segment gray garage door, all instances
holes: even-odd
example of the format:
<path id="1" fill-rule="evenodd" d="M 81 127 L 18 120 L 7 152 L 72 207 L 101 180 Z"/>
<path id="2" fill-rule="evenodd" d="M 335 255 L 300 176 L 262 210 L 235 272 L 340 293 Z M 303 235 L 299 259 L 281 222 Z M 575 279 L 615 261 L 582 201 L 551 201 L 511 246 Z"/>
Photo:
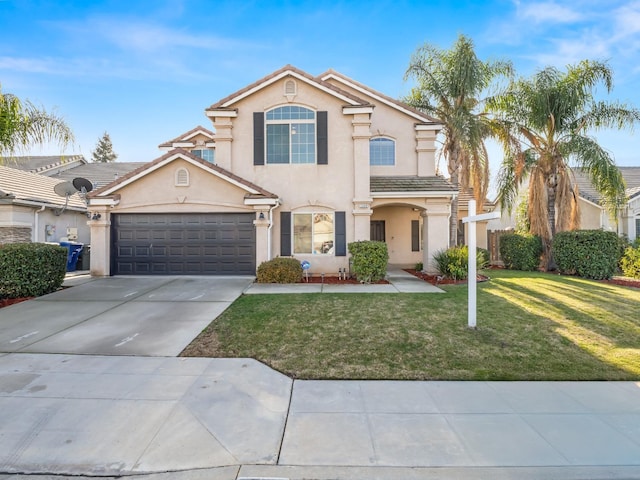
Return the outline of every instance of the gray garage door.
<path id="1" fill-rule="evenodd" d="M 206 213 L 208 214 L 114 214 L 112 221 L 112 266 L 111 271 L 113 275 L 216 275 L 255 274 L 255 228 L 253 224 L 255 214 Z"/>

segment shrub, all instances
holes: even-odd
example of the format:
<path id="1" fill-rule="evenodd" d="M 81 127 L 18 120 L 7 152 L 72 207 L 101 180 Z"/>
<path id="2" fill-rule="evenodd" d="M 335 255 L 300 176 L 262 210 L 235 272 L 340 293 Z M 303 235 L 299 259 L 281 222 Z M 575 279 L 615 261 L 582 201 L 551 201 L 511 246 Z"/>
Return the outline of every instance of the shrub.
<path id="1" fill-rule="evenodd" d="M 509 269 L 527 271 L 533 271 L 538 269 L 542 252 L 542 243 L 540 237 L 527 234 L 506 233 L 500 236 L 500 243 L 499 248 L 501 257 L 505 267 Z"/>
<path id="2" fill-rule="evenodd" d="M 622 271 L 625 276 L 640 279 L 640 242 L 636 248 L 630 246 L 626 249 L 625 253 L 620 262 L 620 264 Z"/>
<path id="3" fill-rule="evenodd" d="M 257 272 L 257 283 L 298 283 L 302 278 L 303 270 L 299 261 L 294 258 L 286 257 L 277 257 L 259 265 Z"/>
<path id="4" fill-rule="evenodd" d="M 619 241 L 617 233 L 600 230 L 577 230 L 557 233 L 553 239 L 552 248 L 553 257 L 561 273 L 576 274 L 584 278 L 597 279 L 610 279 L 616 271 L 619 260 Z"/>
<path id="5" fill-rule="evenodd" d="M 465 280 L 468 276 L 468 259 L 469 255 L 468 246 L 464 245 L 449 248 L 449 249 L 437 251 L 434 255 L 434 265 L 441 274 L 448 278 L 456 280 Z M 476 264 L 478 270 L 486 267 L 488 263 L 489 253 L 487 250 L 478 248 L 476 254 Z"/>
<path id="6" fill-rule="evenodd" d="M 419 272 L 423 271 L 424 267 L 423 262 L 418 262 L 417 264 L 416 262 L 414 269 Z"/>
<path id="7" fill-rule="evenodd" d="M 0 298 L 16 298 L 38 296 L 44 295 L 55 291 L 61 287 L 65 277 L 68 251 L 66 248 L 55 245 L 40 243 L 15 243 L 11 244 L 0 245 Z"/>
<path id="8" fill-rule="evenodd" d="M 388 252 L 386 243 L 377 241 L 359 241 L 348 243 L 348 251 L 352 256 L 352 270 L 357 280 L 363 283 L 369 283 L 378 281 L 384 278 L 387 272 Z"/>

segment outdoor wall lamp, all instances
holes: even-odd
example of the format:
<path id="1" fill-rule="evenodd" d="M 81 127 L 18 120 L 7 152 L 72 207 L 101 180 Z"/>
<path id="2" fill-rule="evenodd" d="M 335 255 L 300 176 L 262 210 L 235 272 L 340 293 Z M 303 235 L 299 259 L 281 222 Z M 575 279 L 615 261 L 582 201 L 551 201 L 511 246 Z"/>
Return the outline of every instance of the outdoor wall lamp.
<path id="1" fill-rule="evenodd" d="M 265 220 L 265 217 L 264 212 L 260 212 L 259 216 L 259 220 Z"/>
<path id="2" fill-rule="evenodd" d="M 91 220 L 97 220 L 101 218 L 101 214 L 96 212 L 97 213 L 93 213 L 93 216 L 92 214 Z"/>

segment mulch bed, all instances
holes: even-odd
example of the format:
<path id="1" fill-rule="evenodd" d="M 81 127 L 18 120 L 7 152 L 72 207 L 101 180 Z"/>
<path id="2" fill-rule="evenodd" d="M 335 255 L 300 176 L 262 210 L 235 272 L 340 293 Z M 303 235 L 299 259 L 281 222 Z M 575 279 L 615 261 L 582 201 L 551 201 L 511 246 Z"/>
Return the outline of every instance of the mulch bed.
<path id="1" fill-rule="evenodd" d="M 343 284 L 347 285 L 351 284 L 355 285 L 359 285 L 360 283 L 356 278 L 341 279 L 336 276 L 323 276 L 318 275 L 316 276 L 310 276 L 307 280 L 303 277 L 302 281 L 298 282 L 303 284 L 307 283 L 316 284 L 334 284 L 338 285 Z M 381 281 L 375 282 L 375 284 L 389 284 L 388 280 L 379 280 Z"/>
<path id="2" fill-rule="evenodd" d="M 20 298 L 10 298 L 0 299 L 0 308 L 8 306 L 28 300 L 35 297 L 22 297 Z"/>
<path id="3" fill-rule="evenodd" d="M 615 284 L 616 285 L 628 287 L 636 288 L 640 289 L 640 279 L 622 278 L 615 278 L 608 280 L 602 280 L 603 283 Z"/>

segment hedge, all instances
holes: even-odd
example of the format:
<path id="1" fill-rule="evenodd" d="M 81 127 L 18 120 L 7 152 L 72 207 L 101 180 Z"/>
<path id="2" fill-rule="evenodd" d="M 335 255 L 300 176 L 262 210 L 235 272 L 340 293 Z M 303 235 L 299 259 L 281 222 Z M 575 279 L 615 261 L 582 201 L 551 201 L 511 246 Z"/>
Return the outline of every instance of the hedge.
<path id="1" fill-rule="evenodd" d="M 630 246 L 626 249 L 625 253 L 620 262 L 621 270 L 625 276 L 640 279 L 640 242 L 636 248 Z"/>
<path id="2" fill-rule="evenodd" d="M 561 273 L 572 274 L 591 279 L 610 279 L 616 272 L 620 257 L 619 240 L 617 233 L 600 230 L 578 230 L 574 231 L 560 232 L 555 235 L 552 244 L 552 255 Z"/>
<path id="3" fill-rule="evenodd" d="M 0 298 L 15 298 L 41 296 L 55 291 L 61 287 L 65 277 L 68 249 L 61 246 L 41 243 L 15 243 L 0 245 Z"/>
<path id="4" fill-rule="evenodd" d="M 500 236 L 500 254 L 505 267 L 509 269 L 527 271 L 533 271 L 538 269 L 540 264 L 540 257 L 542 253 L 542 243 L 540 237 L 527 234 L 508 233 Z"/>
<path id="5" fill-rule="evenodd" d="M 273 259 L 260 264 L 257 270 L 256 282 L 261 283 L 298 283 L 302 278 L 303 270 L 299 261 L 294 258 L 286 257 L 277 257 Z"/>
<path id="6" fill-rule="evenodd" d="M 369 283 L 376 282 L 386 277 L 388 257 L 388 252 L 386 243 L 377 241 L 359 241 L 357 242 L 352 242 L 348 244 L 348 249 L 352 256 L 352 271 L 358 281 L 362 283 Z"/>

